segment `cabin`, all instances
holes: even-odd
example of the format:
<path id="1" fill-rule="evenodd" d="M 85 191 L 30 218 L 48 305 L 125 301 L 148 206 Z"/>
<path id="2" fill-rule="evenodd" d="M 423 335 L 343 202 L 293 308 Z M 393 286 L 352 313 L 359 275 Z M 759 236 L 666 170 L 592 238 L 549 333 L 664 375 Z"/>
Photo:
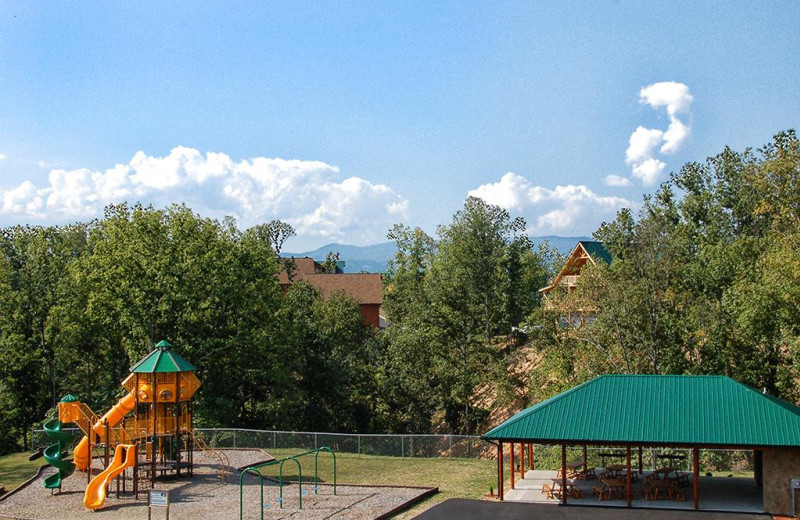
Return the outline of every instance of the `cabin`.
<path id="1" fill-rule="evenodd" d="M 294 265 L 290 275 L 285 268 L 279 272 L 279 283 L 284 294 L 292 284 L 298 281 L 306 281 L 318 289 L 324 298 L 329 298 L 332 293 L 340 291 L 353 298 L 359 302 L 361 312 L 366 323 L 371 326 L 377 328 L 381 326 L 380 307 L 382 303 L 382 276 L 377 273 L 342 273 L 343 262 L 337 262 L 337 273 L 325 273 L 321 264 L 310 257 L 290 258 Z"/>
<path id="2" fill-rule="evenodd" d="M 579 241 L 567 258 L 560 271 L 551 284 L 539 290 L 545 307 L 553 308 L 554 304 L 553 297 L 555 288 L 565 289 L 567 293 L 573 291 L 576 287 L 582 271 L 586 265 L 597 265 L 599 261 L 609 266 L 612 259 L 610 252 L 605 248 L 602 242 L 596 241 Z M 565 328 L 579 328 L 584 324 L 592 321 L 596 315 L 597 308 L 582 307 L 577 309 L 570 309 L 559 316 L 559 324 Z"/>

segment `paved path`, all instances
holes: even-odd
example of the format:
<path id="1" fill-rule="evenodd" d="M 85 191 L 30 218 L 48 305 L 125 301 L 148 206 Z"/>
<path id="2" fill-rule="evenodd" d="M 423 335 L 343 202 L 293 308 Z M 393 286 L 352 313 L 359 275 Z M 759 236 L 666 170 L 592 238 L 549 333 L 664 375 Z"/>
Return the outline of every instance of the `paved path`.
<path id="1" fill-rule="evenodd" d="M 447 520 L 451 519 L 466 520 L 490 519 L 495 520 L 537 520 L 541 519 L 556 520 L 640 520 L 645 517 L 649 520 L 679 520 L 688 518 L 687 511 L 648 509 L 611 508 L 586 506 L 570 506 L 564 507 L 548 504 L 530 504 L 459 499 L 450 499 L 435 506 L 415 518 L 419 520 Z M 692 520 L 773 520 L 769 514 L 753 514 L 695 511 L 688 517 Z"/>

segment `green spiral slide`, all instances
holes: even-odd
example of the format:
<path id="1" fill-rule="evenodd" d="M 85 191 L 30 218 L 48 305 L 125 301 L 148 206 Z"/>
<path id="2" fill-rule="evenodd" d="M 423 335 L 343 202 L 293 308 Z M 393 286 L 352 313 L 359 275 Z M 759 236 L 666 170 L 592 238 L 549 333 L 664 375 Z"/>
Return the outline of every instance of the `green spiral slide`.
<path id="1" fill-rule="evenodd" d="M 43 455 L 48 464 L 52 465 L 58 470 L 56 473 L 45 478 L 44 483 L 45 488 L 50 489 L 61 488 L 61 484 L 63 479 L 71 475 L 75 471 L 75 466 L 74 462 L 62 460 L 62 452 L 64 448 L 70 444 L 73 439 L 73 435 L 62 431 L 62 423 L 57 419 L 53 419 L 44 423 L 43 428 L 46 434 L 57 441 L 45 449 Z"/>

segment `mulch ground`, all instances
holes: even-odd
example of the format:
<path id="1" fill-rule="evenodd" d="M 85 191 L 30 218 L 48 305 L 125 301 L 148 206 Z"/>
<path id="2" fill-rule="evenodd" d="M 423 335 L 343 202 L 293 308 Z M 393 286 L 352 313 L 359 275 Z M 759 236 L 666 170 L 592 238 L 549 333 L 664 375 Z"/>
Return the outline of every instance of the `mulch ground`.
<path id="1" fill-rule="evenodd" d="M 284 485 L 283 500 L 279 501 L 279 487 L 265 480 L 264 493 L 264 519 L 292 518 L 313 520 L 327 518 L 370 520 L 380 517 L 430 492 L 428 489 L 397 487 L 337 486 L 336 496 L 331 485 L 320 485 L 316 494 L 312 484 L 303 486 L 302 510 L 299 503 L 299 489 L 297 485 Z M 141 493 L 138 502 L 130 492 L 117 499 L 113 483 L 104 508 L 95 513 L 83 506 L 84 491 L 87 481 L 86 473 L 77 472 L 63 481 L 61 493 L 53 494 L 43 487 L 43 479 L 54 471 L 49 467 L 39 477 L 17 492 L 0 501 L 0 518 L 20 520 L 53 520 L 142 519 L 147 517 L 147 493 Z M 237 471 L 225 484 L 220 482 L 218 460 L 207 456 L 202 452 L 196 452 L 194 477 L 159 481 L 155 489 L 170 490 L 171 502 L 169 516 L 171 520 L 198 520 L 239 517 L 240 497 L 239 475 Z M 242 490 L 244 519 L 260 519 L 260 486 L 256 477 L 245 476 Z M 260 450 L 225 450 L 232 467 L 242 467 L 265 460 L 268 456 Z M 164 508 L 153 509 L 154 518 L 164 518 Z M 101 470 L 99 461 L 95 461 L 97 472 Z"/>

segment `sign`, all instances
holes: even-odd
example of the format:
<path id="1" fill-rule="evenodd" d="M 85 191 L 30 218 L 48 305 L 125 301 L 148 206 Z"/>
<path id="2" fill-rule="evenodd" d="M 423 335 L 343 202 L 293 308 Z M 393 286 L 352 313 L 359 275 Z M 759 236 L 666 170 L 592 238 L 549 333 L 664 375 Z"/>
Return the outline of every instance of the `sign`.
<path id="1" fill-rule="evenodd" d="M 149 505 L 152 507 L 169 507 L 169 491 L 159 490 L 149 490 Z"/>
<path id="2" fill-rule="evenodd" d="M 166 508 L 166 520 L 169 520 L 169 512 L 170 498 L 168 490 L 150 490 L 148 498 L 148 520 L 151 520 L 153 507 L 162 507 Z"/>

